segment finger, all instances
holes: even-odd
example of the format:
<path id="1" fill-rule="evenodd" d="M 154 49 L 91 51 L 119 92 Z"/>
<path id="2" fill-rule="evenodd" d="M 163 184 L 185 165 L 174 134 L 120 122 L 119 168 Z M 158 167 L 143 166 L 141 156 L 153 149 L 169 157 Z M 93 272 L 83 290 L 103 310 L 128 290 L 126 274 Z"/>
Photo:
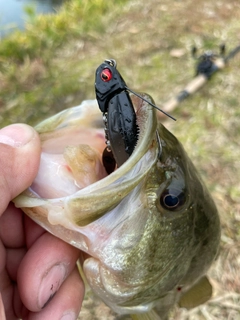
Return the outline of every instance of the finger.
<path id="1" fill-rule="evenodd" d="M 1 192 L 0 213 L 2 213 L 6 208 L 10 200 L 12 199 L 25 189 L 30 186 L 37 173 L 40 159 L 40 141 L 37 133 L 29 126 L 22 124 L 14 124 L 6 127 L 0 130 L 0 188 Z"/>
<path id="2" fill-rule="evenodd" d="M 19 209 L 15 207 L 13 203 L 10 203 L 6 210 L 5 211 L 0 218 L 0 237 L 5 247 L 12 248 L 17 248 L 21 247 L 25 245 L 24 233 L 23 220 L 23 212 Z"/>
<path id="3" fill-rule="evenodd" d="M 0 218 L 0 237 L 5 247 L 10 248 L 19 248 L 25 246 L 28 248 L 46 231 L 27 216 L 24 215 L 21 209 L 15 207 L 11 202 L 5 211 Z"/>
<path id="4" fill-rule="evenodd" d="M 1 292 L 0 294 L 0 319 L 2 320 L 6 320 L 5 314 L 4 307 L 1 295 Z"/>
<path id="5" fill-rule="evenodd" d="M 24 306 L 22 302 L 19 294 L 18 287 L 19 286 L 15 285 L 13 287 L 13 297 L 12 301 L 14 313 L 15 314 L 17 319 L 22 319 L 26 320 L 29 313 L 29 312 L 25 306 Z"/>
<path id="6" fill-rule="evenodd" d="M 18 279 L 18 287 L 21 298 L 25 306 L 30 310 L 36 312 L 42 309 L 58 290 L 64 281 L 72 271 L 74 268 L 80 252 L 75 248 L 48 233 L 44 233 L 33 245 L 29 250 L 23 259 L 19 267 L 17 279 Z"/>
<path id="7" fill-rule="evenodd" d="M 46 232 L 43 228 L 38 225 L 26 215 L 24 215 L 24 223 L 25 235 L 26 247 L 29 248 L 33 245 L 33 244 L 42 234 Z"/>
<path id="8" fill-rule="evenodd" d="M 0 241 L 0 258 L 1 256 L 0 263 L 0 275 L 3 270 L 4 270 L 6 262 L 7 257 L 5 248 L 1 240 Z M 0 284 L 0 290 L 1 288 L 1 282 Z"/>
<path id="9" fill-rule="evenodd" d="M 6 269 L 8 273 L 8 274 L 12 281 L 16 281 L 17 280 L 17 276 L 18 268 L 22 260 L 26 253 L 26 248 L 22 247 L 24 248 L 12 249 L 7 249 L 6 251 L 7 255 L 6 264 Z"/>
<path id="10" fill-rule="evenodd" d="M 75 267 L 74 271 L 68 277 L 54 297 L 45 308 L 41 311 L 37 313 L 30 313 L 27 320 L 40 320 L 44 319 L 59 320 L 59 319 L 64 320 L 76 320 L 79 314 L 83 299 L 84 295 L 84 288 L 82 280 L 76 267 Z"/>
<path id="11" fill-rule="evenodd" d="M 6 270 L 3 270 L 0 275 L 0 289 L 2 297 L 3 304 L 5 309 L 6 317 L 8 319 L 15 319 L 12 305 L 13 289 L 11 280 L 8 275 Z"/>

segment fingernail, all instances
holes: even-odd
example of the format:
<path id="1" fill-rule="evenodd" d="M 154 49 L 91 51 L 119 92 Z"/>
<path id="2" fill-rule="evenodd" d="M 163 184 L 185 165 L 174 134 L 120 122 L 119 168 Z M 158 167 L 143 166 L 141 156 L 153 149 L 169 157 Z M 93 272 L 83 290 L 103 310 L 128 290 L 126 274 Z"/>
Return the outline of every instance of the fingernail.
<path id="1" fill-rule="evenodd" d="M 25 145 L 33 138 L 34 134 L 34 129 L 27 125 L 23 124 L 14 124 L 6 127 L 0 130 L 0 143 L 1 143 L 12 146 L 13 147 L 21 147 Z"/>
<path id="2" fill-rule="evenodd" d="M 66 313 L 62 316 L 60 320 L 76 320 L 77 318 L 76 314 L 74 312 L 70 311 L 71 312 Z"/>
<path id="3" fill-rule="evenodd" d="M 66 276 L 66 267 L 62 264 L 58 264 L 49 269 L 46 273 L 41 282 L 39 290 L 38 299 L 38 305 L 40 309 L 44 308 L 49 301 L 50 301 L 61 285 L 64 280 Z"/>

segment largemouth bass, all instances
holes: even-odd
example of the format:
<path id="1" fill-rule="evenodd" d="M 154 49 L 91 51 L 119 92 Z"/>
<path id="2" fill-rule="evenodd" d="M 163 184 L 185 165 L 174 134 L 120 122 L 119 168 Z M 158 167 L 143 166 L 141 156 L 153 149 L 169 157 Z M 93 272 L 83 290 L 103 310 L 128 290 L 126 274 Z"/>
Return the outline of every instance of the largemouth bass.
<path id="1" fill-rule="evenodd" d="M 170 309 L 177 303 L 184 307 L 190 308 L 207 300 L 211 294 L 211 286 L 204 276 L 217 254 L 220 237 L 220 223 L 216 207 L 209 193 L 179 141 L 157 120 L 156 111 L 147 103 L 137 97 L 131 96 L 135 112 L 139 135 L 137 142 L 132 154 L 121 166 L 111 173 L 107 173 L 102 163 L 102 153 L 105 147 L 105 137 L 101 114 L 96 100 L 84 101 L 80 106 L 68 109 L 40 123 L 36 128 L 42 140 L 42 154 L 39 172 L 31 187 L 14 200 L 16 206 L 22 208 L 26 214 L 48 231 L 86 253 L 82 266 L 84 274 L 92 290 L 113 310 L 119 314 L 132 314 L 134 319 L 165 319 Z M 152 99 L 147 95 L 143 95 L 147 100 Z"/>

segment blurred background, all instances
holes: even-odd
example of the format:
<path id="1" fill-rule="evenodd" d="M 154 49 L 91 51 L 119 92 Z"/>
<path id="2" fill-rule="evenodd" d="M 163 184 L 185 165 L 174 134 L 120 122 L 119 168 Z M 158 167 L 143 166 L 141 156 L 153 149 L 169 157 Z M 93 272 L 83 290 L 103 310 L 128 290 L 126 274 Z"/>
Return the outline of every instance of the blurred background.
<path id="1" fill-rule="evenodd" d="M 191 50 L 194 45 L 198 48 L 197 56 L 209 50 L 219 55 L 219 46 L 225 42 L 227 53 L 240 44 L 240 2 L 236 0 L 223 1 L 157 0 L 142 1 L 120 0 L 111 1 L 97 0 L 41 1 L 20 1 L 8 0 L 9 7 L 0 3 L 0 127 L 15 122 L 23 122 L 33 125 L 55 113 L 72 106 L 79 104 L 82 100 L 95 98 L 94 87 L 95 71 L 105 58 L 112 58 L 117 61 L 119 70 L 130 88 L 135 90 L 149 93 L 159 106 L 184 88 L 195 77 L 197 60 L 191 57 Z M 161 118 L 165 126 L 174 133 L 182 143 L 208 186 L 219 209 L 222 226 L 221 252 L 218 259 L 209 272 L 210 280 L 214 288 L 214 297 L 206 304 L 190 311 L 175 309 L 170 319 L 208 319 L 240 319 L 240 148 L 239 144 L 240 138 L 240 84 L 239 80 L 240 64 L 240 53 L 234 59 L 230 60 L 226 68 L 216 73 L 204 87 L 170 113 L 177 118 L 177 123 L 165 118 Z M 80 319 L 117 319 L 103 304 L 89 299 L 85 300 Z M 21 24 L 16 20 L 4 20 L 14 10 L 21 13 Z M 47 5 L 48 15 L 43 10 L 43 6 Z M 16 3 L 21 6 L 21 10 L 15 7 Z"/>
<path id="2" fill-rule="evenodd" d="M 34 16 L 37 14 L 43 14 L 56 12 L 58 8 L 65 0 L 9 0 L 7 1 L 1 1 L 0 6 L 0 33 L 1 37 L 3 37 L 17 29 L 24 30 L 25 21 L 26 17 Z"/>

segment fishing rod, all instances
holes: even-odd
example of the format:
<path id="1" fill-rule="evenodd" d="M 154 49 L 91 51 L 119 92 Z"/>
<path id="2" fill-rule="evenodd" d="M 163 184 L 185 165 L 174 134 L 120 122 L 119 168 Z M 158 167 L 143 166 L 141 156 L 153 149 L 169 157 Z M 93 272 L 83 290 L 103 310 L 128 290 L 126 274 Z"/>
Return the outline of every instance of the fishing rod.
<path id="1" fill-rule="evenodd" d="M 160 106 L 166 112 L 172 112 L 181 102 L 201 88 L 210 78 L 214 73 L 218 71 L 223 69 L 229 61 L 235 57 L 240 51 L 240 45 L 235 48 L 225 57 L 225 45 L 220 45 L 220 51 L 221 51 L 220 55 L 215 54 L 211 51 L 206 52 L 198 58 L 199 62 L 196 67 L 196 76 L 178 95 L 174 97 L 169 99 L 169 100 Z M 192 51 L 193 58 L 196 56 L 196 47 L 194 47 Z"/>

